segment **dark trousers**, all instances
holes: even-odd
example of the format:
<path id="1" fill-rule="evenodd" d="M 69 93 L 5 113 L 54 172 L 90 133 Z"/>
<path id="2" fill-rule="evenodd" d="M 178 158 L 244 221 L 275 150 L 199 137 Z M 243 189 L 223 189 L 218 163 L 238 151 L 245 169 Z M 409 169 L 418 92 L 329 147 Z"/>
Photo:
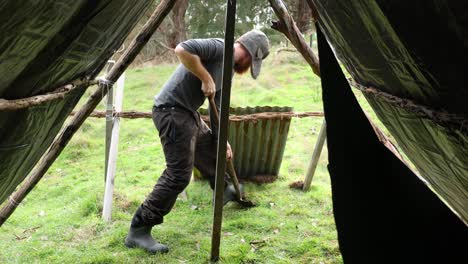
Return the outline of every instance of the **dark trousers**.
<path id="1" fill-rule="evenodd" d="M 160 140 L 164 151 L 166 163 L 166 168 L 163 172 L 156 185 L 137 211 L 132 221 L 132 225 L 156 225 L 163 222 L 163 217 L 170 212 L 174 205 L 178 196 L 189 184 L 194 166 L 205 176 L 209 178 L 211 188 L 214 190 L 216 165 L 216 151 L 217 141 L 212 135 L 210 129 L 201 121 L 200 116 L 184 109 L 172 107 L 158 108 L 153 108 L 153 121 L 159 133 Z"/>

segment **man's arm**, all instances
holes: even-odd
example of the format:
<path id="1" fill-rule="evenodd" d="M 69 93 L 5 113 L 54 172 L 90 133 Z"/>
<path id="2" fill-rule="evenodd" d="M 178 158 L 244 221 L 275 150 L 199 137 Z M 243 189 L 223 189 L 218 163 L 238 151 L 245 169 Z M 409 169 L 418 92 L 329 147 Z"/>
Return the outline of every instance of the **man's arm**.
<path id="1" fill-rule="evenodd" d="M 215 94 L 216 86 L 209 72 L 205 68 L 202 63 L 200 57 L 187 51 L 179 44 L 175 49 L 175 53 L 181 63 L 191 72 L 198 78 L 199 78 L 202 83 L 202 87 L 201 88 L 203 92 L 206 97 L 213 97 Z"/>
<path id="2" fill-rule="evenodd" d="M 202 82 L 202 91 L 206 97 L 215 98 L 216 86 L 209 72 L 205 68 L 202 63 L 200 56 L 192 53 L 184 49 L 184 47 L 180 44 L 178 44 L 175 49 L 175 53 L 181 63 Z M 199 53 L 204 54 L 204 59 L 210 59 L 219 55 L 215 52 L 206 52 L 206 50 Z M 227 144 L 226 156 L 227 160 L 231 160 L 233 156 L 231 147 L 228 141 Z M 202 121 L 203 125 L 207 126 L 203 120 Z M 210 119 L 212 116 L 210 113 Z"/>

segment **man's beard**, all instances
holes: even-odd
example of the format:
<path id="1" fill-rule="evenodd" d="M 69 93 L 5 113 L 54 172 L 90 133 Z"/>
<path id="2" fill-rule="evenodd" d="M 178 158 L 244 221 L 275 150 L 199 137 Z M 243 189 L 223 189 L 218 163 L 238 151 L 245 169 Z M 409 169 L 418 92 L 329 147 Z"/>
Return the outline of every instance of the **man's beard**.
<path id="1" fill-rule="evenodd" d="M 243 74 L 249 70 L 250 66 L 249 64 L 242 65 L 238 63 L 235 63 L 233 67 L 234 71 L 238 74 Z"/>

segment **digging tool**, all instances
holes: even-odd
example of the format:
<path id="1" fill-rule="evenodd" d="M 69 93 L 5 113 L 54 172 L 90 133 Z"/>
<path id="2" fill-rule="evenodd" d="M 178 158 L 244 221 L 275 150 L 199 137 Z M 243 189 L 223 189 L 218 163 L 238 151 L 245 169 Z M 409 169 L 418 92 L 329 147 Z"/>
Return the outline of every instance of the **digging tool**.
<path id="1" fill-rule="evenodd" d="M 235 170 L 233 163 L 232 158 L 231 159 L 227 161 L 227 165 L 228 173 L 233 183 L 234 187 L 236 191 L 237 198 L 236 202 L 242 206 L 245 207 L 252 207 L 257 205 L 251 201 L 246 199 L 242 196 L 241 191 L 239 186 L 239 182 Z M 216 122 L 220 123 L 219 122 L 219 116 L 215 102 L 213 97 L 208 97 L 210 105 L 211 113 L 214 113 Z"/>

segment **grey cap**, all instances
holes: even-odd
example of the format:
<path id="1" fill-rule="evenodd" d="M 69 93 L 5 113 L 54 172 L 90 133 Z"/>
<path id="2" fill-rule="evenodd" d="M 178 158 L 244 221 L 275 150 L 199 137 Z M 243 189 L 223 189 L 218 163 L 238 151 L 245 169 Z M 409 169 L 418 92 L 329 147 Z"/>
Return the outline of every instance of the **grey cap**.
<path id="1" fill-rule="evenodd" d="M 250 55 L 252 60 L 251 65 L 251 74 L 254 79 L 256 79 L 260 72 L 262 61 L 264 59 L 269 55 L 269 41 L 266 35 L 262 31 L 256 30 L 252 30 L 240 36 L 240 38 L 236 41 L 240 43 L 246 48 Z"/>

